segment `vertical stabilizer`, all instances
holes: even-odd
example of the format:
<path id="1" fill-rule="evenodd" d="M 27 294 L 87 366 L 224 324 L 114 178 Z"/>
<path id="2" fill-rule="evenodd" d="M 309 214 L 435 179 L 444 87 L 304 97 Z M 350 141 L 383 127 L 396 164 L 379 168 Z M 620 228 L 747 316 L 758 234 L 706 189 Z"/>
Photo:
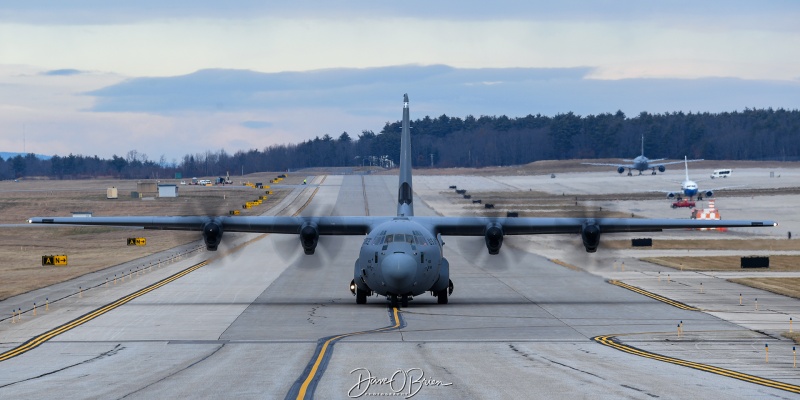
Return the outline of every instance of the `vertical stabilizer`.
<path id="1" fill-rule="evenodd" d="M 689 157 L 685 156 L 685 180 L 688 181 L 689 181 L 688 166 L 688 158 Z"/>
<path id="2" fill-rule="evenodd" d="M 644 156 L 644 137 L 642 134 L 641 147 L 641 155 Z"/>
<path id="3" fill-rule="evenodd" d="M 410 135 L 409 108 L 408 94 L 404 94 L 403 116 L 402 123 L 400 163 L 399 185 L 398 198 L 398 207 L 397 216 L 413 216 L 412 172 L 411 140 Z"/>

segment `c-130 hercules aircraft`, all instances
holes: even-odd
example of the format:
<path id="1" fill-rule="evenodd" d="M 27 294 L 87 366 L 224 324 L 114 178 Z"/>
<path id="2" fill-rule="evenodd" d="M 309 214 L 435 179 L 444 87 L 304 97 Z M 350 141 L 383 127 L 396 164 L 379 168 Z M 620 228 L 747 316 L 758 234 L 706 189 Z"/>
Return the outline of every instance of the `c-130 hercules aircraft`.
<path id="1" fill-rule="evenodd" d="M 77 219 L 70 217 L 36 217 L 29 219 L 30 223 L 49 224 L 131 226 L 152 229 L 201 231 L 208 250 L 215 251 L 222 240 L 223 232 L 297 234 L 306 255 L 314 254 L 320 235 L 366 235 L 355 263 L 354 277 L 349 286 L 359 304 L 366 304 L 368 296 L 375 294 L 387 297 L 395 306 L 399 302 L 406 307 L 410 298 L 429 292 L 438 299 L 438 304 L 446 304 L 454 288 L 449 273 L 450 266 L 443 254 L 443 236 L 483 236 L 488 253 L 494 255 L 499 253 L 505 235 L 556 234 L 580 234 L 587 253 L 597 251 L 601 233 L 638 232 L 660 231 L 664 229 L 776 226 L 773 221 L 607 218 L 580 218 L 426 217 L 414 217 L 409 111 L 408 95 L 404 96 L 401 142 L 399 185 L 396 216 L 159 216 L 93 217 Z"/>

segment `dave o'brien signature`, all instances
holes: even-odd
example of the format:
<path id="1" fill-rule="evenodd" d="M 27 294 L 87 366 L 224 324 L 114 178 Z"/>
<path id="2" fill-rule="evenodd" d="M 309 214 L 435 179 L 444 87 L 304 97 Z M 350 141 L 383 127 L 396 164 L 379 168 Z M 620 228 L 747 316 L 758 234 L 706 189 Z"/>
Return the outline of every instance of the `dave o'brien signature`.
<path id="1" fill-rule="evenodd" d="M 380 378 L 375 376 L 366 368 L 357 368 L 349 372 L 352 374 L 358 372 L 358 380 L 356 384 L 352 386 L 348 392 L 349 398 L 358 398 L 364 396 L 368 392 L 371 387 L 376 386 L 386 387 L 390 392 L 383 395 L 400 396 L 404 395 L 406 399 L 413 397 L 424 387 L 429 386 L 451 386 L 453 383 L 445 383 L 436 379 L 426 378 L 423 370 L 419 368 L 413 368 L 405 370 L 398 370 L 388 377 Z M 370 393 L 372 396 L 376 393 Z"/>

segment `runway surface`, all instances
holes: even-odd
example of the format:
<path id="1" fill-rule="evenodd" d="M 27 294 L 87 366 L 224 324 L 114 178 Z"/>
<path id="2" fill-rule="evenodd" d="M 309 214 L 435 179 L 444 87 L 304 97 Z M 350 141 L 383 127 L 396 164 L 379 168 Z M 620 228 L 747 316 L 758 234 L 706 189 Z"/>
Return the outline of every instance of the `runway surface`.
<path id="1" fill-rule="evenodd" d="M 710 275 L 676 273 L 672 288 L 658 280 L 656 267 L 627 258 L 628 270 L 611 269 L 609 254 L 586 271 L 567 268 L 550 260 L 560 257 L 574 266 L 583 260 L 576 237 L 536 247 L 536 240 L 521 240 L 495 257 L 486 256 L 482 238 L 445 238 L 445 255 L 449 259 L 455 290 L 448 305 L 437 305 L 435 297 L 422 295 L 396 314 L 384 299 L 372 296 L 364 306 L 357 305 L 348 288 L 362 237 L 322 237 L 317 256 L 302 256 L 297 238 L 277 235 L 225 235 L 225 247 L 217 254 L 201 251 L 114 285 L 98 285 L 82 294 L 65 297 L 34 317 L 27 312 L 17 324 L 4 320 L 0 332 L 0 352 L 6 352 L 47 331 L 144 289 L 145 293 L 108 310 L 0 364 L 0 398 L 294 398 L 303 393 L 318 399 L 365 398 L 379 396 L 449 399 L 476 398 L 796 398 L 800 375 L 791 365 L 791 343 L 776 334 L 783 328 L 771 325 L 770 316 L 786 316 L 799 309 L 797 300 L 765 295 L 762 313 L 746 312 L 727 297 L 731 285 Z M 328 176 L 308 180 L 320 187 L 299 188 L 273 211 L 293 212 L 312 193 L 315 199 L 302 213 L 345 215 L 394 215 L 397 180 L 395 176 Z M 415 177 L 416 215 L 451 214 L 456 207 L 440 196 L 448 181 L 442 177 Z M 689 311 L 607 282 L 616 278 L 705 311 Z M 783 389 L 724 376 L 726 370 L 789 385 Z M 641 355 L 600 343 L 600 336 L 615 336 L 617 343 L 636 347 Z M 193 271 L 153 290 L 146 287 L 197 265 Z M 692 282 L 704 278 L 711 296 L 696 295 Z M 9 309 L 23 300 L 11 298 L 0 305 Z M 48 289 L 28 294 L 24 301 L 46 295 Z M 765 362 L 765 343 L 770 347 L 770 363 Z M 684 363 L 665 362 L 664 356 Z M 682 320 L 683 336 L 676 334 Z"/>

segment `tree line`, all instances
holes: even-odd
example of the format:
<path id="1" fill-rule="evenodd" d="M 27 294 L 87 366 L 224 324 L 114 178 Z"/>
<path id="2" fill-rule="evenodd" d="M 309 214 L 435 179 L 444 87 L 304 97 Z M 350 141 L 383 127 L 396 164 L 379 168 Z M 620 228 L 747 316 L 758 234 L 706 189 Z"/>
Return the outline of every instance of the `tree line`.
<path id="1" fill-rule="evenodd" d="M 532 115 L 516 118 L 504 116 L 426 117 L 412 121 L 412 149 L 415 166 L 456 167 L 477 167 L 515 165 L 550 159 L 632 158 L 641 153 L 641 141 L 644 136 L 644 154 L 651 158 L 703 158 L 707 159 L 800 161 L 800 110 L 750 109 L 742 111 L 715 113 L 691 113 L 678 112 L 655 114 L 644 112 L 629 118 L 622 112 L 583 116 L 571 112 L 554 116 Z M 68 179 L 103 177 L 154 179 L 173 178 L 177 172 L 185 176 L 224 176 L 226 172 L 286 171 L 314 167 L 350 167 L 374 164 L 381 156 L 398 163 L 401 122 L 386 122 L 379 134 L 365 129 L 354 139 L 346 131 L 334 138 L 328 134 L 296 144 L 273 145 L 262 149 L 241 150 L 231 155 L 224 150 L 185 155 L 178 163 L 151 160 L 145 155 L 131 149 L 124 157 L 115 155 L 110 159 L 70 154 L 43 160 L 30 153 L 0 161 L 0 178 L 41 177 Z"/>

